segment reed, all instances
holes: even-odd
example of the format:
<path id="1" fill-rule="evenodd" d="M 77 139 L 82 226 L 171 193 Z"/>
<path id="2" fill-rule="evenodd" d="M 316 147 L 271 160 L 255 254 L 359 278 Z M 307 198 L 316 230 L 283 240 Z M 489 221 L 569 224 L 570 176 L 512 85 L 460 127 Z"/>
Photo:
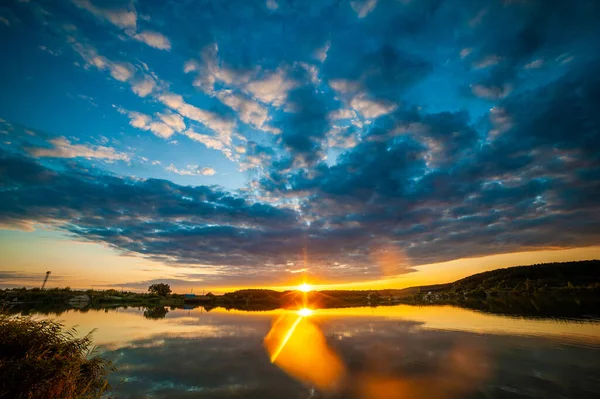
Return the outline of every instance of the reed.
<path id="1" fill-rule="evenodd" d="M 35 320 L 28 317 L 11 317 L 0 313 L 0 398 L 31 398 L 48 399 L 79 398 L 83 399 L 100 398 L 111 389 L 106 377 L 114 369 L 110 361 L 98 355 L 97 351 L 92 342 L 91 333 L 83 337 L 77 337 L 74 329 L 67 329 L 61 323 L 51 320 Z"/>

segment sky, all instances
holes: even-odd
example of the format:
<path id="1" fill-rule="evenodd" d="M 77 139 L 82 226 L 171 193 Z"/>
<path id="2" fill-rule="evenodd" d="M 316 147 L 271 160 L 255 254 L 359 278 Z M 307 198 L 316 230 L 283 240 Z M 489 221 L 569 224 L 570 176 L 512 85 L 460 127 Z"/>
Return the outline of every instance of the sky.
<path id="1" fill-rule="evenodd" d="M 52 271 L 49 286 L 145 288 L 153 282 L 167 282 L 179 293 L 193 289 L 222 291 L 236 287 L 287 287 L 305 279 L 328 288 L 377 288 L 439 283 L 498 267 L 554 261 L 600 258 L 600 42 L 600 2 L 545 0 L 442 1 L 438 0 L 273 0 L 131 1 L 109 0 L 7 0 L 0 5 L 0 252 L 0 286 L 39 286 L 47 269 Z"/>

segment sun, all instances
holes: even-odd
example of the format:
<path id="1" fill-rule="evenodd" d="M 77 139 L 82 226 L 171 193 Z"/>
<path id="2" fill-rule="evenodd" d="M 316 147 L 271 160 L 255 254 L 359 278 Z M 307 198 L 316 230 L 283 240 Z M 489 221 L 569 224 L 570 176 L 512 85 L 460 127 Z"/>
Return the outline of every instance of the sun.
<path id="1" fill-rule="evenodd" d="M 299 309 L 297 312 L 298 315 L 303 317 L 307 317 L 313 314 L 313 310 L 312 310 L 308 308 L 301 308 L 303 309 Z"/>
<path id="2" fill-rule="evenodd" d="M 313 288 L 310 284 L 304 283 L 298 286 L 298 290 L 304 292 L 309 292 L 313 290 Z"/>

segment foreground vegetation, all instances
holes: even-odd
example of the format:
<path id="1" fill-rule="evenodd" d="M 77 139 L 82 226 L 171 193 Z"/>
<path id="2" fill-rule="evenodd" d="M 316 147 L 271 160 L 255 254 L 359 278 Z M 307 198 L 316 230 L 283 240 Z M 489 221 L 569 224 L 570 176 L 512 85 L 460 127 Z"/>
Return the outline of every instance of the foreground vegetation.
<path id="1" fill-rule="evenodd" d="M 113 370 L 110 362 L 99 356 L 95 356 L 90 335 L 77 339 L 73 330 L 66 330 L 62 324 L 49 320 L 33 320 L 27 317 L 11 317 L 0 314 L 0 398 L 9 398 L 64 399 L 71 398 L 86 399 L 99 398 L 109 391 L 110 387 L 106 378 L 109 372 Z"/>

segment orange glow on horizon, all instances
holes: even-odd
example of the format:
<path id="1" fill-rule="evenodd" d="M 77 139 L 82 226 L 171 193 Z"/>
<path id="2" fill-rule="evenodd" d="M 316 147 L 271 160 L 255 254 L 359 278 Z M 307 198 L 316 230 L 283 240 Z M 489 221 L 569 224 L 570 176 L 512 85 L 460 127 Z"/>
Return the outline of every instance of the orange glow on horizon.
<path id="1" fill-rule="evenodd" d="M 206 279 L 182 279 L 180 274 L 196 274 L 198 269 L 192 266 L 174 268 L 156 261 L 130 255 L 122 256 L 105 246 L 95 243 L 82 243 L 52 231 L 38 230 L 32 233 L 15 232 L 7 233 L 0 241 L 0 251 L 3 255 L 0 265 L 0 269 L 12 270 L 16 268 L 30 278 L 5 278 L 0 284 L 2 288 L 23 287 L 39 287 L 46 269 L 53 271 L 46 287 L 51 288 L 69 286 L 73 289 L 114 289 L 138 292 L 147 292 L 147 286 L 137 284 L 129 286 L 128 282 L 139 282 L 155 279 L 172 279 L 171 289 L 178 294 L 204 291 L 219 294 L 245 289 L 298 290 L 298 284 L 307 282 L 307 275 L 310 269 L 310 284 L 312 291 L 333 290 L 364 290 L 401 289 L 409 287 L 452 282 L 456 280 L 473 274 L 506 267 L 543 263 L 600 259 L 600 245 L 576 248 L 549 248 L 470 258 L 457 259 L 452 261 L 413 266 L 414 272 L 394 275 L 395 270 L 389 270 L 389 256 L 398 261 L 387 252 L 381 267 L 380 276 L 367 280 L 359 280 L 361 276 L 349 276 L 344 280 L 330 279 L 317 268 L 310 268 L 306 251 L 303 268 L 296 273 L 286 272 L 260 282 L 246 280 L 242 277 L 228 283 L 226 278 L 213 281 Z M 80 264 L 85 264 L 86 268 L 82 269 Z M 298 279 L 300 271 L 304 275 Z"/>

